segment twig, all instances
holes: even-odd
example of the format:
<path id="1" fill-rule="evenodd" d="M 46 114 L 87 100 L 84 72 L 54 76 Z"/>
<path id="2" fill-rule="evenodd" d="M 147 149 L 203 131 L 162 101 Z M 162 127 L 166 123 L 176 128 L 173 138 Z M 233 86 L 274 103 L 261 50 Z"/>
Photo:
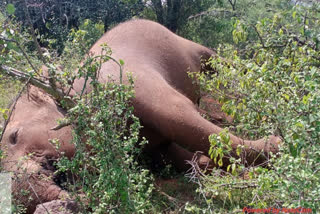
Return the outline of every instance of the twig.
<path id="1" fill-rule="evenodd" d="M 257 36 L 258 36 L 263 48 L 266 48 L 265 44 L 262 37 L 259 32 L 255 25 L 252 24 L 251 26 L 252 26 L 257 34 Z"/>
<path id="2" fill-rule="evenodd" d="M 162 195 L 164 196 L 171 201 L 176 204 L 180 203 L 179 202 L 179 200 L 175 198 L 160 190 L 160 187 L 158 185 L 154 185 L 156 186 L 156 190 Z"/>
<path id="3" fill-rule="evenodd" d="M 258 185 L 254 183 L 244 182 L 238 182 L 236 183 L 226 183 L 218 185 L 216 186 L 219 187 L 232 187 L 234 189 L 241 189 L 254 188 L 258 187 Z M 240 185 L 238 186 L 235 185 Z"/>
<path id="4" fill-rule="evenodd" d="M 71 122 L 67 122 L 59 124 L 58 125 L 50 129 L 56 131 L 63 128 L 68 126 L 72 124 Z"/>
<path id="5" fill-rule="evenodd" d="M 49 210 L 44 206 L 36 191 L 34 189 L 31 183 L 30 183 L 28 178 L 26 179 L 29 185 L 33 192 L 36 196 L 38 200 L 43 207 L 45 209 L 46 213 L 50 214 Z"/>
<path id="6" fill-rule="evenodd" d="M 306 26 L 307 16 L 308 12 L 306 12 L 304 18 L 304 26 L 303 31 L 305 36 L 306 42 L 307 40 L 306 30 Z"/>

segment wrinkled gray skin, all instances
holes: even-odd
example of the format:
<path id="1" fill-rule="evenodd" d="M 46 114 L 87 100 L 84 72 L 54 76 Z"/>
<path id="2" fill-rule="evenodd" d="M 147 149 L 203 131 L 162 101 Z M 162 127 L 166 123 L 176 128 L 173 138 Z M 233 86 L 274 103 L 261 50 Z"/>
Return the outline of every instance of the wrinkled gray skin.
<path id="1" fill-rule="evenodd" d="M 192 80 L 187 76 L 187 71 L 197 72 L 201 69 L 200 58 L 208 59 L 214 53 L 207 48 L 175 35 L 164 27 L 154 22 L 143 20 L 134 20 L 119 25 L 102 36 L 90 50 L 93 54 L 101 55 L 101 44 L 106 43 L 111 47 L 114 59 L 121 59 L 125 61 L 124 72 L 131 71 L 135 79 L 135 85 L 136 97 L 133 101 L 136 116 L 140 118 L 144 128 L 141 133 L 150 141 L 146 149 L 156 154 L 160 146 L 167 145 L 168 156 L 181 168 L 185 168 L 185 159 L 191 159 L 195 151 L 201 151 L 207 154 L 210 146 L 208 136 L 213 133 L 219 133 L 222 129 L 200 116 L 196 105 L 199 99 L 199 87 L 192 84 Z M 50 131 L 50 128 L 54 127 L 57 119 L 63 117 L 53 100 L 38 89 L 31 87 L 31 89 L 19 99 L 1 143 L 1 148 L 7 152 L 7 157 L 2 163 L 5 170 L 19 172 L 23 169 L 29 172 L 33 171 L 42 173 L 46 177 L 50 176 L 50 160 L 55 159 L 62 153 L 70 157 L 74 152 L 73 146 L 69 143 L 71 139 L 71 131 L 69 127 L 56 131 Z M 37 204 L 56 199 L 65 193 L 50 179 L 43 180 L 36 177 L 30 180 L 38 198 L 34 200 L 32 205 L 27 208 L 32 212 Z M 247 145 L 248 161 L 252 161 L 262 149 L 267 152 L 276 152 L 279 139 L 272 136 L 269 140 L 245 141 L 231 134 L 232 145 L 234 149 L 240 144 Z M 105 82 L 109 74 L 116 80 L 119 80 L 119 68 L 115 63 L 107 62 L 102 65 L 99 77 L 99 82 Z M 62 144 L 59 152 L 47 141 L 53 138 L 59 138 Z M 81 92 L 84 80 L 80 79 L 74 83 L 74 93 Z M 25 155 L 31 153 L 35 154 L 28 159 L 21 162 L 22 168 L 18 168 L 19 159 Z M 204 165 L 210 162 L 205 156 L 201 156 L 199 162 Z M 24 182 L 25 187 L 30 186 L 30 182 Z M 249 147 L 255 148 L 256 152 L 252 152 Z M 126 75 L 124 74 L 124 82 L 127 83 Z M 259 159 L 259 164 L 263 161 Z"/>
<path id="2" fill-rule="evenodd" d="M 20 197 L 20 202 L 27 205 L 30 212 L 34 210 L 36 206 L 39 202 L 44 202 L 59 198 L 59 196 L 66 196 L 66 193 L 59 188 L 52 180 L 53 174 L 53 162 L 58 159 L 61 154 L 71 158 L 74 153 L 74 147 L 71 143 L 71 130 L 69 126 L 57 131 L 49 130 L 56 125 L 57 119 L 64 117 L 64 112 L 59 109 L 52 98 L 37 88 L 30 86 L 27 92 L 19 98 L 13 111 L 9 122 L 7 126 L 1 142 L 1 149 L 5 152 L 6 158 L 1 161 L 3 169 L 7 171 L 11 171 L 24 176 L 20 177 L 18 175 L 13 183 L 13 193 Z M 29 202 L 27 197 L 21 197 L 20 190 L 25 189 L 30 191 L 32 198 Z M 57 150 L 54 144 L 49 143 L 49 139 L 59 139 L 60 144 L 60 148 Z"/>

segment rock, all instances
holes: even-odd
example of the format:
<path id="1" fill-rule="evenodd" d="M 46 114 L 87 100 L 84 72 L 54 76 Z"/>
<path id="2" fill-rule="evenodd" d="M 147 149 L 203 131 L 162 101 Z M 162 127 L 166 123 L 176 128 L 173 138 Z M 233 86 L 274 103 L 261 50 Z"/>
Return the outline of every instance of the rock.
<path id="1" fill-rule="evenodd" d="M 35 214 L 48 214 L 48 212 L 51 214 L 74 214 L 79 212 L 79 208 L 76 202 L 71 200 L 64 201 L 60 200 L 54 200 L 52 201 L 37 205 L 36 210 L 34 213 Z"/>

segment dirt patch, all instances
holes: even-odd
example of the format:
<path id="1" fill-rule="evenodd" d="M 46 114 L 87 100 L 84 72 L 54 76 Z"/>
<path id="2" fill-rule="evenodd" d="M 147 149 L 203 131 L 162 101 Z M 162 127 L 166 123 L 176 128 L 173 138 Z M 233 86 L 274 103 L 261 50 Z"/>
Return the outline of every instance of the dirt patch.
<path id="1" fill-rule="evenodd" d="M 160 178 L 156 178 L 154 183 L 157 191 L 163 202 L 163 206 L 166 206 L 161 208 L 162 213 L 182 213 L 186 204 L 198 204 L 200 201 L 198 194 L 196 192 L 197 186 L 189 181 L 181 174 L 181 177 L 166 179 Z"/>

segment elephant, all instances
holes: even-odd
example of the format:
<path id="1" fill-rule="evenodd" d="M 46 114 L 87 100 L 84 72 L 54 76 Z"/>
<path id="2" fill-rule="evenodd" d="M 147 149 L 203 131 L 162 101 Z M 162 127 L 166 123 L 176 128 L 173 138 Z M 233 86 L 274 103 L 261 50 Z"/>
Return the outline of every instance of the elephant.
<path id="1" fill-rule="evenodd" d="M 198 105 L 201 97 L 199 85 L 193 84 L 192 79 L 188 77 L 188 72 L 198 72 L 202 70 L 201 60 L 208 60 L 215 52 L 203 46 L 183 38 L 173 33 L 163 26 L 155 22 L 141 19 L 137 19 L 121 23 L 103 35 L 92 47 L 89 52 L 93 55 L 101 54 L 103 44 L 107 43 L 112 51 L 112 57 L 118 61 L 123 59 L 123 83 L 127 85 L 129 81 L 125 73 L 131 72 L 135 80 L 134 86 L 135 96 L 132 100 L 135 115 L 139 118 L 143 127 L 141 133 L 149 142 L 146 146 L 145 150 L 156 156 L 162 147 L 174 164 L 183 169 L 188 169 L 184 160 L 191 160 L 196 151 L 204 152 L 198 159 L 200 165 L 214 164 L 206 156 L 210 148 L 209 136 L 214 133 L 219 134 L 223 129 L 201 116 Z M 2 166 L 4 170 L 16 172 L 26 172 L 31 173 L 26 182 L 18 183 L 26 188 L 32 189 L 33 199 L 28 208 L 29 212 L 33 211 L 38 204 L 64 197 L 67 193 L 54 183 L 53 176 L 52 162 L 62 154 L 72 159 L 75 149 L 72 143 L 71 128 L 65 127 L 59 130 L 51 130 L 58 118 L 63 118 L 66 112 L 55 102 L 54 98 L 41 89 L 34 86 L 29 86 L 27 91 L 23 93 L 14 106 L 11 107 L 12 114 L 8 122 L 1 141 L 1 148 L 7 155 L 2 161 Z M 266 154 L 270 152 L 277 153 L 280 140 L 277 136 L 271 136 L 267 139 L 252 140 L 244 140 L 230 133 L 233 151 L 240 145 L 244 145 L 244 151 L 250 154 L 247 161 L 252 162 L 256 159 L 256 165 L 261 163 L 265 160 L 258 157 L 262 151 Z M 111 60 L 102 64 L 99 75 L 99 82 L 104 83 L 110 78 L 118 82 L 120 81 L 120 74 L 118 65 Z M 78 94 L 82 91 L 85 79 L 81 78 L 74 81 L 71 94 Z M 62 144 L 58 151 L 48 140 L 57 138 L 61 140 Z M 84 92 L 90 93 L 89 85 Z M 29 156 L 26 160 L 21 159 L 25 155 Z M 40 179 L 41 176 L 49 179 Z"/>

